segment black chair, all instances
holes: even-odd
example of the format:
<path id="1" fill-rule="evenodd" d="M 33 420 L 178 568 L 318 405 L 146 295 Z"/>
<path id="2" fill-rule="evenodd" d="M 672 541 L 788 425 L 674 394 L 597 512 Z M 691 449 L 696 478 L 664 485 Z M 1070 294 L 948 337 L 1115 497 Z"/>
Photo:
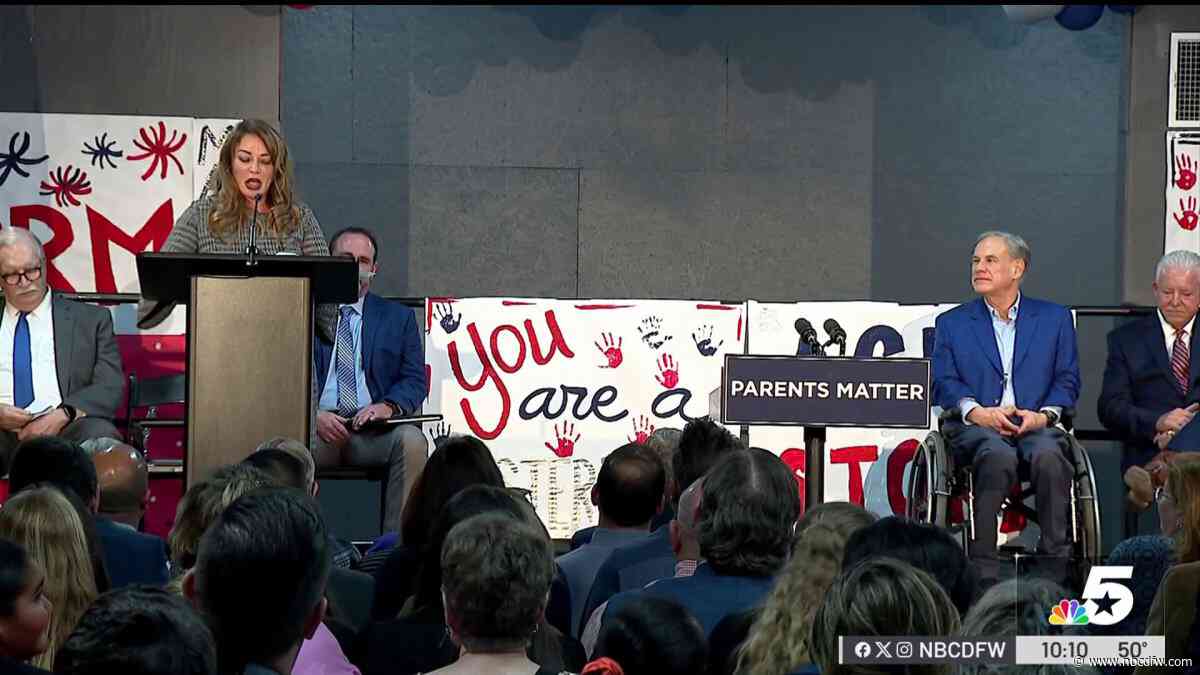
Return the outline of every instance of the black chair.
<path id="1" fill-rule="evenodd" d="M 953 455 L 941 430 L 944 423 L 960 414 L 956 408 L 942 413 L 939 417 L 938 430 L 930 432 L 918 449 L 911 466 L 907 488 L 907 517 L 946 528 L 959 536 L 964 547 L 974 538 L 973 477 L 970 466 L 956 466 Z M 1074 559 L 1083 565 L 1098 564 L 1101 555 L 1100 520 L 1094 469 L 1086 451 L 1076 439 L 1072 429 L 1074 410 L 1064 410 L 1062 422 L 1069 444 L 1069 453 L 1074 472 L 1070 495 L 1073 554 Z M 1035 494 L 1026 472 L 1021 470 L 1019 495 L 1010 496 L 1002 505 L 1002 514 L 1011 511 L 1019 513 L 1029 522 L 1038 523 L 1037 512 L 1027 502 Z"/>
<path id="2" fill-rule="evenodd" d="M 145 450 L 152 428 L 186 428 L 186 418 L 162 418 L 158 416 L 158 408 L 165 405 L 186 403 L 186 377 L 182 374 L 151 378 L 138 378 L 136 373 L 130 373 L 128 381 L 128 396 L 126 408 L 126 442 L 141 451 L 146 458 L 151 477 L 162 475 L 176 476 L 183 473 L 183 460 L 152 459 Z M 134 408 L 149 408 L 145 417 L 134 417 Z"/>

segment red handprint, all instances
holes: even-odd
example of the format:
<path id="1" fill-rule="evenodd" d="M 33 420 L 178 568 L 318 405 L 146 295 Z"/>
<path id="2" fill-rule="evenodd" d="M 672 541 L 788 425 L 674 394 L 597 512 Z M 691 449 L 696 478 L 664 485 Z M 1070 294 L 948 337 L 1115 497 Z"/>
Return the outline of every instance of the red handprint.
<path id="1" fill-rule="evenodd" d="M 679 381 L 678 365 L 670 354 L 663 354 L 657 362 L 659 374 L 655 376 L 656 380 L 663 386 L 668 389 L 674 389 Z"/>
<path id="2" fill-rule="evenodd" d="M 1196 212 L 1197 202 L 1196 198 L 1189 196 L 1187 200 L 1186 208 L 1182 197 L 1179 201 L 1182 214 L 1173 214 L 1174 218 L 1182 229 L 1190 231 L 1195 230 L 1200 219 Z"/>
<path id="3" fill-rule="evenodd" d="M 569 457 L 573 455 L 575 443 L 579 440 L 580 434 L 575 432 L 572 424 L 568 421 L 563 421 L 561 432 L 557 424 L 554 426 L 556 446 L 545 442 L 546 447 L 559 457 Z"/>
<path id="4" fill-rule="evenodd" d="M 600 341 L 593 342 L 596 347 L 607 359 L 607 365 L 601 365 L 600 368 L 616 368 L 623 362 L 623 354 L 621 349 L 623 338 L 618 336 L 615 342 L 611 333 L 602 333 L 601 338 L 603 346 Z"/>
<path id="5" fill-rule="evenodd" d="M 635 442 L 640 444 L 644 444 L 655 430 L 655 428 L 647 417 L 643 415 L 639 415 L 637 419 L 633 421 L 633 425 L 635 436 L 631 437 L 627 437 L 630 442 Z"/>
<path id="6" fill-rule="evenodd" d="M 1197 178 L 1193 163 L 1188 155 L 1176 155 L 1175 162 L 1178 173 L 1176 184 L 1179 188 L 1186 191 L 1190 189 L 1195 185 Z"/>

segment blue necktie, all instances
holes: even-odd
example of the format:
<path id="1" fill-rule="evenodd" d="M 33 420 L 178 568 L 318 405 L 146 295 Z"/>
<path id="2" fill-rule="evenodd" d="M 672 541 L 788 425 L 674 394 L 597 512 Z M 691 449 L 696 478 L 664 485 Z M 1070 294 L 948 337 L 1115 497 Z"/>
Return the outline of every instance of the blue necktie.
<path id="1" fill-rule="evenodd" d="M 353 334 L 350 321 L 356 310 L 351 306 L 342 306 L 338 325 L 335 361 L 335 367 L 338 395 L 338 413 L 343 416 L 350 416 L 358 410 L 358 402 L 355 366 L 356 361 Z"/>
<path id="2" fill-rule="evenodd" d="M 26 312 L 20 312 L 14 333 L 13 354 L 13 386 L 14 406 L 24 408 L 33 402 L 34 397 L 30 335 Z"/>

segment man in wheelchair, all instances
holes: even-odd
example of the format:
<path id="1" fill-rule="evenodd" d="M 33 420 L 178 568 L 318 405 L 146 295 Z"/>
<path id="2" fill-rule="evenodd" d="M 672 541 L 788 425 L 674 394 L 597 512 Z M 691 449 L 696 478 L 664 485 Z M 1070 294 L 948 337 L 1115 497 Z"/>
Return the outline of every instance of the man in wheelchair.
<path id="1" fill-rule="evenodd" d="M 942 430 L 956 464 L 971 467 L 974 486 L 974 534 L 967 551 L 977 561 L 997 558 L 997 516 L 1012 487 L 1019 484 L 1019 468 L 1026 468 L 1033 486 L 1041 536 L 1037 550 L 1043 555 L 1067 557 L 1071 552 L 1071 488 L 1073 469 L 1064 432 L 1058 425 L 1064 410 L 1075 406 L 1080 386 L 1075 330 L 1072 315 L 1066 307 L 1020 294 L 1020 285 L 1030 265 L 1030 248 L 1020 236 L 991 230 L 978 236 L 971 263 L 972 288 L 981 296 L 937 317 L 932 360 L 934 403 L 946 410 L 956 409 L 961 414 L 944 422 Z"/>

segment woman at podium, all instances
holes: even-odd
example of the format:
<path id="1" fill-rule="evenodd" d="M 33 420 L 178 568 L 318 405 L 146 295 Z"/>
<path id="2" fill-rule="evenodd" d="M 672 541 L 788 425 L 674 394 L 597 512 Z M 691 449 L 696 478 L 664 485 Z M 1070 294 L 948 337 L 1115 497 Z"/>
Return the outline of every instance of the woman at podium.
<path id="1" fill-rule="evenodd" d="M 295 198 L 293 191 L 293 166 L 286 143 L 280 133 L 265 120 L 247 119 L 238 124 L 230 133 L 220 149 L 218 165 L 200 197 L 180 215 L 160 252 L 245 254 L 251 243 L 251 229 L 255 228 L 257 255 L 290 254 L 312 256 L 329 256 L 328 244 L 312 209 Z M 172 311 L 174 303 L 139 302 L 139 327 L 148 328 L 161 323 Z M 333 305 L 317 305 L 316 325 L 331 337 L 336 315 Z"/>

